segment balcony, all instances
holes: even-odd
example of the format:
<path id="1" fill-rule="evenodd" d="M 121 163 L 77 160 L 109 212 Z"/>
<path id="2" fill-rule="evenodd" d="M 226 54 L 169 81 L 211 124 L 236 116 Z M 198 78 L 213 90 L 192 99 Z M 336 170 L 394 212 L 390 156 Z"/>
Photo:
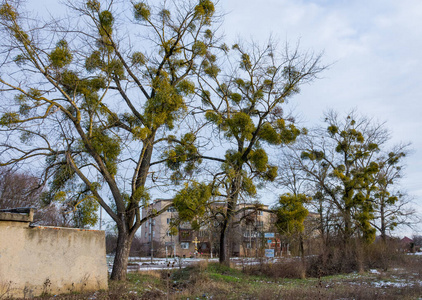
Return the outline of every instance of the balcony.
<path id="1" fill-rule="evenodd" d="M 194 237 L 194 231 L 190 229 L 185 229 L 179 228 L 179 241 L 182 242 L 189 242 L 193 241 Z"/>

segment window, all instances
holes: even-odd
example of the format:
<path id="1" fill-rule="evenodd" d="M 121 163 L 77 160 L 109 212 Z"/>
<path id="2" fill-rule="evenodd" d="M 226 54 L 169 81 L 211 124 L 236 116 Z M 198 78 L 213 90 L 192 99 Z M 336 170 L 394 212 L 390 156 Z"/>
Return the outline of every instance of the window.
<path id="1" fill-rule="evenodd" d="M 257 226 L 258 227 L 262 227 L 263 225 L 263 221 L 257 221 L 256 227 Z"/>
<path id="2" fill-rule="evenodd" d="M 171 220 L 171 218 L 167 218 L 167 224 L 170 224 Z"/>
<path id="3" fill-rule="evenodd" d="M 186 229 L 190 229 L 191 227 L 190 223 L 188 222 L 183 222 L 178 226 L 181 228 Z"/>
<path id="4" fill-rule="evenodd" d="M 180 245 L 181 249 L 189 249 L 189 242 L 181 242 Z"/>
<path id="5" fill-rule="evenodd" d="M 166 234 L 169 238 L 171 236 L 171 232 L 169 231 L 167 231 Z"/>
<path id="6" fill-rule="evenodd" d="M 251 249 L 252 247 L 251 248 L 251 243 L 246 243 L 246 247 L 247 249 Z"/>
<path id="7" fill-rule="evenodd" d="M 263 211 L 258 211 L 258 215 L 262 216 L 263 215 Z"/>
<path id="8" fill-rule="evenodd" d="M 176 211 L 174 207 L 171 207 L 167 209 L 168 210 L 166 211 L 171 213 Z"/>

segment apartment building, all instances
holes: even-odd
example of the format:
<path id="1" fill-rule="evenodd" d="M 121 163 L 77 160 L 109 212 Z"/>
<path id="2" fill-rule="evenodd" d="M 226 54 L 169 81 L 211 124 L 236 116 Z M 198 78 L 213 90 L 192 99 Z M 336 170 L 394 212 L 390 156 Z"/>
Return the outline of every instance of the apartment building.
<path id="1" fill-rule="evenodd" d="M 275 231 L 272 220 L 272 214 L 268 212 L 268 205 L 263 205 L 258 208 L 263 210 L 259 210 L 254 205 L 246 204 L 240 204 L 237 209 L 240 213 L 237 214 L 234 220 L 231 232 L 232 236 L 230 245 L 233 256 L 262 256 L 264 249 L 268 247 L 267 240 L 264 235 Z"/>
<path id="2" fill-rule="evenodd" d="M 159 211 L 166 207 L 168 207 L 163 213 L 143 224 L 141 231 L 141 243 L 145 245 L 144 253 L 149 256 L 152 252 L 155 257 L 170 256 L 192 257 L 197 253 L 203 255 L 211 257 L 215 256 L 218 252 L 219 234 L 217 224 L 211 224 L 202 227 L 198 230 L 193 230 L 189 224 L 181 224 L 178 228 L 176 235 L 172 235 L 170 231 L 172 220 L 177 217 L 177 212 L 171 206 L 172 199 L 157 199 L 146 209 L 142 209 L 142 218 L 154 211 Z M 240 204 L 237 209 L 241 211 L 236 215 L 230 231 L 231 236 L 229 237 L 231 250 L 233 256 L 250 256 L 261 255 L 262 249 L 266 247 L 267 240 L 265 237 L 265 233 L 273 230 L 271 219 L 271 214 L 267 212 L 268 206 L 260 206 L 265 211 L 257 210 L 253 205 L 247 204 Z M 217 203 L 215 209 L 222 208 Z"/>
<path id="3" fill-rule="evenodd" d="M 172 235 L 170 231 L 172 220 L 177 217 L 177 213 L 174 208 L 170 206 L 173 201 L 170 199 L 157 199 L 146 209 L 142 209 L 142 217 L 145 217 L 153 211 L 159 211 L 167 207 L 169 207 L 161 214 L 145 222 L 141 228 L 141 243 L 146 246 L 143 252 L 148 255 L 152 254 L 157 257 L 168 256 L 190 257 L 195 255 L 195 252 L 210 254 L 211 250 L 208 237 L 205 242 L 202 236 L 204 232 L 198 231 L 193 231 L 189 224 L 181 224 L 178 228 L 176 235 Z"/>

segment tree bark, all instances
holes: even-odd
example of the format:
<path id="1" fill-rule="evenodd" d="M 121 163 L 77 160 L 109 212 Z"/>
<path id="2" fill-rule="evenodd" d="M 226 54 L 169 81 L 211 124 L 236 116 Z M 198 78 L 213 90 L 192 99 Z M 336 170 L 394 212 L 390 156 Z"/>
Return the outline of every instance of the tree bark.
<path id="1" fill-rule="evenodd" d="M 127 229 L 122 228 L 118 230 L 118 235 L 117 246 L 114 261 L 112 272 L 110 278 L 111 280 L 124 281 L 126 280 L 128 261 L 131 246 L 134 234 L 130 234 Z"/>
<path id="2" fill-rule="evenodd" d="M 220 243 L 219 252 L 219 262 L 220 264 L 229 265 L 230 257 L 227 247 L 227 222 L 223 222 L 223 227 L 220 232 L 220 238 L 219 245 Z"/>
<path id="3" fill-rule="evenodd" d="M 303 262 L 305 261 L 304 244 L 303 238 L 303 234 L 301 233 L 299 233 L 299 250 L 302 261 Z"/>
<path id="4" fill-rule="evenodd" d="M 385 217 L 384 206 L 384 202 L 382 199 L 380 212 L 381 220 L 381 237 L 383 242 L 386 243 L 386 226 Z"/>
<path id="5" fill-rule="evenodd" d="M 231 226 L 234 213 L 236 209 L 237 202 L 240 191 L 241 180 L 241 176 L 239 175 L 233 179 L 231 186 L 231 191 L 230 196 L 227 200 L 227 209 L 224 221 L 221 229 L 220 236 L 220 249 L 219 251 L 220 255 L 219 260 L 220 264 L 223 264 L 229 266 L 230 264 L 230 259 L 231 255 L 229 247 L 229 241 Z M 240 174 L 242 168 L 238 166 L 237 173 Z"/>
<path id="6" fill-rule="evenodd" d="M 351 213 L 350 209 L 346 208 L 344 214 L 344 224 L 343 243 L 345 245 L 343 245 L 345 249 L 349 246 L 349 242 L 351 238 L 353 230 L 352 226 Z"/>

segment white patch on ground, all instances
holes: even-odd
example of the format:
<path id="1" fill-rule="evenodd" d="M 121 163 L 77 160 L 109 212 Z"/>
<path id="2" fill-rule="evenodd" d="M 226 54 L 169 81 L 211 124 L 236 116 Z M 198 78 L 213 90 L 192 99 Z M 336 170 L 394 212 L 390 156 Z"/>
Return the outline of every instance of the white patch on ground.
<path id="1" fill-rule="evenodd" d="M 202 261 L 211 262 L 218 262 L 218 258 L 208 259 L 210 258 L 153 258 L 152 262 L 150 257 L 129 257 L 128 272 L 139 271 L 159 270 L 166 269 L 172 269 L 183 268 L 187 266 L 197 264 Z M 232 258 L 231 262 L 238 266 L 247 265 L 258 265 L 264 263 L 275 263 L 280 260 L 299 260 L 299 258 Z M 107 261 L 109 269 L 110 273 L 113 265 L 114 255 L 107 255 Z"/>
<path id="2" fill-rule="evenodd" d="M 407 282 L 404 280 L 398 281 L 396 282 L 386 281 L 380 280 L 382 281 L 378 281 L 372 282 L 372 285 L 379 288 L 390 287 L 403 288 L 407 286 L 412 286 L 416 283 L 412 282 Z"/>

